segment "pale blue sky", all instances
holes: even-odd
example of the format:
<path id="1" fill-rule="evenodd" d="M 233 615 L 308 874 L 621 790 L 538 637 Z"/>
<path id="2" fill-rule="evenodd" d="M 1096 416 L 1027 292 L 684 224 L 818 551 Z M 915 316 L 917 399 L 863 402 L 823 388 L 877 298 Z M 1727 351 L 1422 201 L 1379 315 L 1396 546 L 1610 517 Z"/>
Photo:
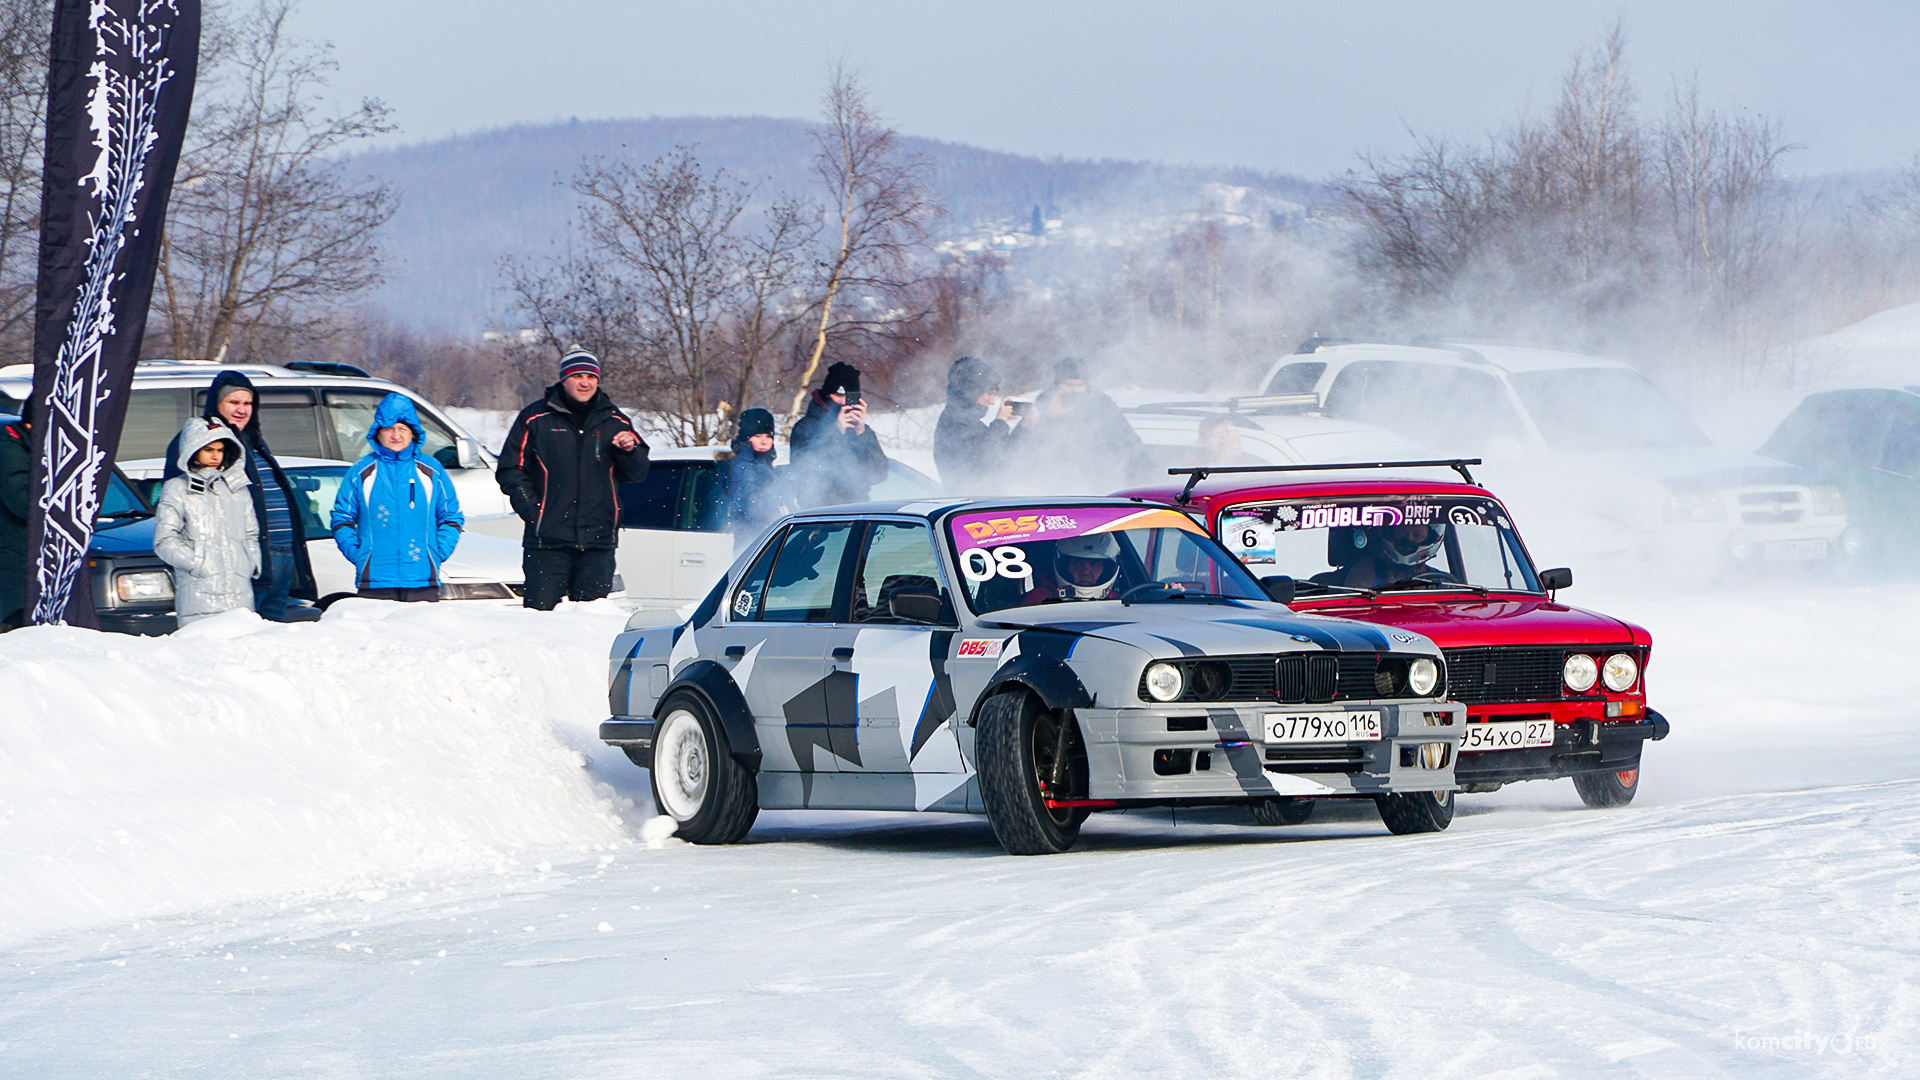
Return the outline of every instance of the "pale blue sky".
<path id="1" fill-rule="evenodd" d="M 1407 127 L 1471 138 L 1553 98 L 1569 55 L 1623 17 L 1642 98 L 1655 105 L 1677 77 L 1698 73 L 1709 104 L 1774 114 L 1806 149 L 1789 163 L 1799 173 L 1893 166 L 1920 152 L 1920 4 L 1764 0 L 1384 2 L 1247 3 L 1221 0 L 887 3 L 853 0 L 656 2 L 652 0 L 305 0 L 300 29 L 337 46 L 339 94 L 379 96 L 393 106 L 407 142 L 523 121 L 661 115 L 813 116 L 826 62 L 842 54 L 864 68 L 878 106 L 906 132 L 1029 154 L 1248 165 L 1319 177 L 1348 167 L 1357 151 L 1405 149 Z"/>

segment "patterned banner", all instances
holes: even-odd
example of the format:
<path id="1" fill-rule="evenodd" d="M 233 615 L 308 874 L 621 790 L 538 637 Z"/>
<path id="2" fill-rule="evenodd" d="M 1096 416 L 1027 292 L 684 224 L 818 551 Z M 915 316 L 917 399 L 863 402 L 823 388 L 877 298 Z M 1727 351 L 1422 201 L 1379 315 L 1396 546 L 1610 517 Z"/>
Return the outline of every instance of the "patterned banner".
<path id="1" fill-rule="evenodd" d="M 190 111 L 200 32 L 200 0 L 58 0 L 52 38 L 35 345 L 34 491 L 40 492 L 29 521 L 29 550 L 36 553 L 27 611 L 35 624 L 95 625 L 86 558 L 105 480 L 116 450 L 143 336 L 173 176 Z"/>

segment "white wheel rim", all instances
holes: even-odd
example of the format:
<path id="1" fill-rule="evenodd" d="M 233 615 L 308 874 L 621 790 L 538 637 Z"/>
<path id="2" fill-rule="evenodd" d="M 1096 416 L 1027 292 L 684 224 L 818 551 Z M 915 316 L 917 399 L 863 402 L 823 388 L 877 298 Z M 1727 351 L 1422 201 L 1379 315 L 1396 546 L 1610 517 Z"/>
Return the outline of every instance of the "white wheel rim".
<path id="1" fill-rule="evenodd" d="M 663 723 L 653 749 L 654 788 L 660 811 L 679 821 L 688 821 L 704 807 L 710 779 L 710 765 L 706 739 L 699 720 L 689 711 L 679 710 L 670 714 Z"/>

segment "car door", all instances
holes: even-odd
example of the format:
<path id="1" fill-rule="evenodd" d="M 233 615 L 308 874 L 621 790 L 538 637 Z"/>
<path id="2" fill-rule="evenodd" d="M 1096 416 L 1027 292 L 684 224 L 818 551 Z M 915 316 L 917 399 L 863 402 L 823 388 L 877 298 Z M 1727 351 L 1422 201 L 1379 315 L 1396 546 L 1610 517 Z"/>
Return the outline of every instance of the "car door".
<path id="1" fill-rule="evenodd" d="M 629 599 L 666 604 L 677 602 L 674 577 L 677 561 L 674 548 L 680 514 L 684 461 L 654 462 L 644 480 L 620 485 L 620 515 L 615 564 Z"/>
<path id="2" fill-rule="evenodd" d="M 671 542 L 673 558 L 671 572 L 673 598 L 683 601 L 701 599 L 734 559 L 734 537 L 727 530 L 728 520 L 725 487 L 722 481 L 722 463 L 717 461 L 688 462 L 684 468 L 680 513 Z"/>
<path id="3" fill-rule="evenodd" d="M 946 665 L 958 630 L 928 526 L 924 521 L 880 520 L 867 523 L 853 576 L 849 617 L 853 630 L 850 655 L 829 653 L 830 666 L 855 676 L 855 739 L 859 757 L 841 761 L 841 771 L 894 776 L 899 783 L 868 785 L 868 798 L 896 809 L 921 809 L 955 789 L 964 770 L 953 725 L 957 709 Z M 905 591 L 931 592 L 943 598 L 941 617 L 932 623 L 894 613 L 892 596 Z"/>
<path id="4" fill-rule="evenodd" d="M 846 626 L 848 565 L 858 530 L 857 523 L 843 520 L 795 522 L 772 540 L 731 594 L 724 653 L 734 661 L 733 676 L 745 696 L 762 750 L 762 772 L 796 774 L 805 779 L 800 806 L 811 793 L 813 774 L 838 772 L 843 761 L 858 763 L 859 753 L 853 730 L 857 676 L 835 665 L 834 648 L 851 655 L 852 628 Z"/>

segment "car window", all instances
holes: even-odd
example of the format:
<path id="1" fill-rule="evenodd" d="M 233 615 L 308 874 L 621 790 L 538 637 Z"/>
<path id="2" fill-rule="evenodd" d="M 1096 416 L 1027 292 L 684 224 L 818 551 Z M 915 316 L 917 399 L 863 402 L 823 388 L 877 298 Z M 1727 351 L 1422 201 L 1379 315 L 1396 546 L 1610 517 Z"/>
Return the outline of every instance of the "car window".
<path id="1" fill-rule="evenodd" d="M 842 595 L 841 583 L 844 558 L 853 529 L 852 522 L 796 523 L 782 538 L 767 578 L 757 617 L 763 621 L 792 622 L 836 622 L 836 598 Z"/>
<path id="2" fill-rule="evenodd" d="M 673 530 L 679 527 L 681 494 L 685 462 L 658 462 L 652 464 L 645 480 L 620 485 L 620 524 L 622 528 Z"/>
<path id="3" fill-rule="evenodd" d="M 294 468 L 286 470 L 289 479 L 300 496 L 295 501 L 302 518 L 307 538 L 311 540 L 332 535 L 330 520 L 333 505 L 346 468 L 345 467 Z"/>
<path id="4" fill-rule="evenodd" d="M 772 564 L 784 541 L 784 530 L 770 541 L 737 585 L 729 606 L 732 621 L 752 621 L 758 618 L 760 602 Z"/>
<path id="5" fill-rule="evenodd" d="M 385 398 L 388 392 L 375 390 L 348 389 L 324 391 L 328 416 L 340 460 L 356 460 L 370 450 L 366 435 L 379 402 Z M 448 469 L 459 469 L 458 452 L 452 432 L 430 414 L 419 408 L 416 402 L 416 412 L 423 430 L 423 451 Z M 320 457 L 337 455 L 313 454 Z"/>
<path id="6" fill-rule="evenodd" d="M 688 469 L 691 474 L 686 512 L 683 516 L 683 528 L 694 531 L 718 532 L 727 530 L 729 519 L 729 509 L 723 471 L 716 462 L 696 462 L 689 464 Z"/>
<path id="7" fill-rule="evenodd" d="M 879 522 L 869 528 L 854 583 L 852 617 L 853 622 L 900 622 L 892 614 L 890 602 L 895 591 L 902 589 L 922 589 L 941 594 L 939 570 L 930 531 L 924 524 L 900 522 Z"/>
<path id="8" fill-rule="evenodd" d="M 888 463 L 889 469 L 887 477 L 872 487 L 869 492 L 869 499 L 876 502 L 899 501 L 938 497 L 943 493 L 939 484 L 918 471 L 890 459 Z"/>
<path id="9" fill-rule="evenodd" d="M 116 455 L 116 460 L 131 461 L 149 458 L 164 458 L 169 444 L 178 435 L 189 417 L 199 415 L 193 404 L 193 393 L 187 388 L 135 388 L 128 400 L 128 409 Z"/>
<path id="10" fill-rule="evenodd" d="M 275 457 L 294 457 L 325 458 L 331 456 L 321 441 L 318 413 L 313 392 L 305 389 L 256 389 L 256 423 Z M 207 390 L 198 390 L 194 395 L 196 414 L 204 410 Z"/>
<path id="11" fill-rule="evenodd" d="M 1464 584 L 1489 589 L 1538 591 L 1537 578 L 1502 507 L 1488 498 L 1470 496 L 1372 495 L 1328 497 L 1231 507 L 1219 518 L 1220 543 L 1258 574 L 1275 573 L 1295 578 L 1301 598 L 1345 587 L 1422 589 Z"/>
<path id="12" fill-rule="evenodd" d="M 1361 361 L 1345 367 L 1328 390 L 1326 413 L 1402 431 L 1419 441 L 1451 450 L 1479 451 L 1496 438 L 1522 438 L 1524 428 L 1499 379 L 1486 372 L 1448 365 L 1400 361 Z"/>
<path id="13" fill-rule="evenodd" d="M 1264 390 L 1265 394 L 1305 393 L 1314 391 L 1327 366 L 1324 361 L 1288 363 L 1276 371 Z"/>
<path id="14" fill-rule="evenodd" d="M 1562 452 L 1585 452 L 1624 448 L 1635 449 L 1710 445 L 1710 441 L 1679 406 L 1637 371 L 1620 368 L 1571 368 L 1512 373 L 1508 378 L 1548 445 Z"/>
<path id="15" fill-rule="evenodd" d="M 108 470 L 106 484 L 98 516 L 107 519 L 126 516 L 145 516 L 152 513 L 151 506 L 143 493 L 129 483 L 117 469 Z"/>
<path id="16" fill-rule="evenodd" d="M 1839 393 L 1813 394 L 1801 402 L 1760 449 L 1760 453 L 1811 469 L 1856 469 L 1872 467 L 1884 458 L 1890 417 L 1885 401 L 1872 393 Z"/>
<path id="17" fill-rule="evenodd" d="M 1920 476 L 1920 416 L 1908 415 L 1895 417 L 1888 430 L 1879 465 L 1881 469 L 1909 479 Z"/>

